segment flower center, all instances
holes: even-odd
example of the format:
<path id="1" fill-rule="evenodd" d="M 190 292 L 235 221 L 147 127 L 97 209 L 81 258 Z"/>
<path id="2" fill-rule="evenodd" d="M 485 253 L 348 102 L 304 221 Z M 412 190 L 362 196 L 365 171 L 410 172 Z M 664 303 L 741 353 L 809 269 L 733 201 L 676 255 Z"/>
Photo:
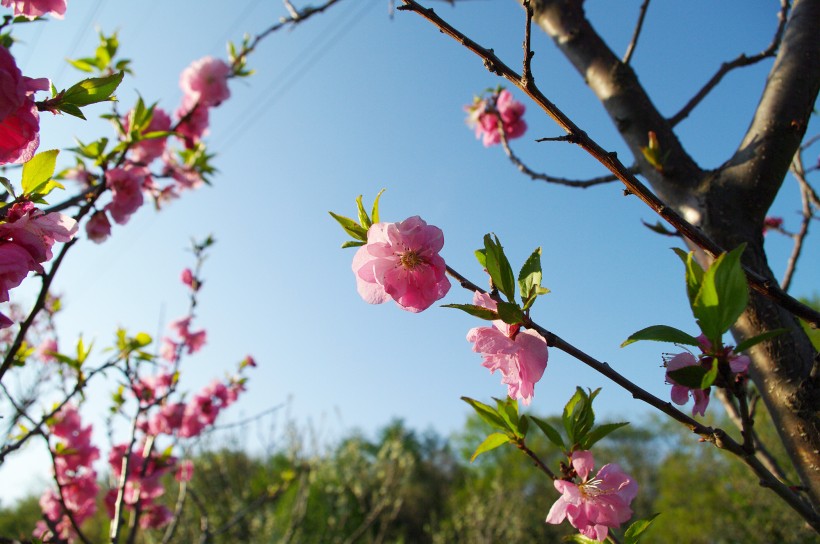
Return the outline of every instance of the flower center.
<path id="1" fill-rule="evenodd" d="M 607 494 L 607 491 L 602 489 L 598 486 L 604 482 L 600 479 L 596 478 L 577 485 L 582 495 L 589 498 Z"/>
<path id="2" fill-rule="evenodd" d="M 399 254 L 399 259 L 402 267 L 408 270 L 412 270 L 416 267 L 424 262 L 423 258 L 414 250 L 408 250 Z"/>

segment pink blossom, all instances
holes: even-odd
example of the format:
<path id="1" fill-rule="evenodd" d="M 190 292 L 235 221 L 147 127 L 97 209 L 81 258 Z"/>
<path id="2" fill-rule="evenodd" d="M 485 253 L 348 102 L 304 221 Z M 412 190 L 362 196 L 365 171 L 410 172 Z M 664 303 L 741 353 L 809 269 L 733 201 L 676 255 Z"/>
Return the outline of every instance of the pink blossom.
<path id="1" fill-rule="evenodd" d="M 768 216 L 764 218 L 763 230 L 763 234 L 765 234 L 770 230 L 778 230 L 782 229 L 783 221 L 782 217 Z"/>
<path id="2" fill-rule="evenodd" d="M 445 262 L 438 254 L 444 243 L 443 233 L 439 228 L 429 225 L 417 215 L 398 223 L 376 223 L 369 228 L 367 244 L 361 247 L 354 257 L 352 268 L 356 278 L 358 291 L 365 301 L 372 304 L 382 303 L 391 298 L 401 307 L 412 312 L 420 312 L 445 296 L 451 285 L 445 274 L 446 268 Z"/>
<path id="3" fill-rule="evenodd" d="M 511 93 L 505 89 L 487 99 L 476 98 L 473 104 L 464 107 L 468 114 L 466 122 L 469 127 L 474 128 L 477 138 L 482 138 L 483 145 L 487 147 L 501 143 L 501 138 L 499 132 L 499 119 L 506 139 L 513 139 L 521 136 L 526 132 L 527 126 L 523 118 L 525 106 L 513 98 Z"/>
<path id="4" fill-rule="evenodd" d="M 111 234 L 111 225 L 104 211 L 96 211 L 90 218 L 86 224 L 86 234 L 89 239 L 95 243 L 99 244 L 105 241 Z"/>
<path id="5" fill-rule="evenodd" d="M 167 361 L 172 362 L 176 362 L 178 358 L 179 343 L 175 342 L 169 338 L 163 337 L 161 342 L 161 346 L 159 352 L 160 357 Z"/>
<path id="6" fill-rule="evenodd" d="M 16 64 L 14 58 L 5 47 L 0 46 L 0 164 L 15 163 L 24 163 L 31 159 L 39 145 L 39 115 L 32 96 L 36 90 L 48 90 L 48 79 L 33 79 L 23 76 Z"/>
<path id="7" fill-rule="evenodd" d="M 201 105 L 184 103 L 176 112 L 176 115 L 180 120 L 175 129 L 176 132 L 182 135 L 186 148 L 191 149 L 207 134 L 209 123 L 209 115 L 208 108 Z"/>
<path id="8" fill-rule="evenodd" d="M 470 330 L 467 335 L 467 340 L 474 343 L 473 351 L 482 355 L 484 359 L 482 365 L 493 373 L 500 369 L 503 384 L 507 384 L 509 398 L 520 398 L 525 405 L 530 405 L 534 394 L 534 386 L 542 377 L 547 365 L 548 357 L 548 350 L 546 342 L 538 333 L 532 330 L 519 330 L 519 326 L 511 326 L 500 320 L 495 320 L 492 327 L 477 327 Z M 493 310 L 497 307 L 496 302 L 488 295 L 476 292 L 473 300 L 474 304 Z"/>
<path id="9" fill-rule="evenodd" d="M 193 62 L 181 74 L 179 83 L 188 104 L 198 103 L 202 107 L 209 107 L 218 105 L 230 96 L 227 79 L 231 72 L 231 67 L 220 59 L 216 59 L 209 56 Z"/>
<path id="10" fill-rule="evenodd" d="M 67 0 L 0 0 L 0 4 L 6 7 L 13 7 L 15 16 L 23 16 L 32 19 L 51 13 L 55 18 L 63 19 L 67 5 Z"/>
<path id="11" fill-rule="evenodd" d="M 142 140 L 130 147 L 131 160 L 136 163 L 147 165 L 155 159 L 163 155 L 166 147 L 167 137 Z M 154 108 L 151 120 L 147 127 L 143 130 L 142 134 L 154 132 L 163 132 L 171 130 L 171 119 L 167 113 L 160 108 Z M 123 119 L 123 125 L 126 132 L 130 129 L 130 113 Z"/>
<path id="12" fill-rule="evenodd" d="M 552 506 L 546 519 L 550 524 L 560 524 L 565 518 L 586 537 L 598 541 L 606 540 L 608 529 L 618 527 L 632 516 L 630 504 L 637 494 L 638 485 L 631 477 L 624 473 L 617 464 L 608 464 L 601 468 L 595 477 L 590 479 L 589 475 L 594 465 L 593 455 L 588 451 L 576 451 L 571 454 L 572 467 L 581 480 L 579 484 L 560 479 L 554 481 L 554 486 L 562 495 Z"/>
<path id="13" fill-rule="evenodd" d="M 59 353 L 58 345 L 56 340 L 50 337 L 39 344 L 35 351 L 35 356 L 44 362 L 54 362 L 57 360 L 55 354 Z"/>
<path id="14" fill-rule="evenodd" d="M 42 263 L 52 259 L 52 247 L 55 242 L 69 242 L 77 232 L 78 226 L 76 221 L 68 216 L 60 213 L 50 213 L 46 214 L 35 208 L 31 202 L 20 202 L 13 205 L 6 216 L 7 222 L 0 224 L 0 240 L 12 241 L 27 250 L 36 262 Z"/>
<path id="15" fill-rule="evenodd" d="M 671 397 L 676 404 L 681 405 L 686 404 L 691 394 L 695 402 L 692 412 L 693 416 L 697 414 L 704 415 L 709 402 L 710 388 L 703 390 L 697 388 L 693 389 L 678 383 L 670 376 L 670 372 L 672 372 L 686 367 L 698 365 L 699 361 L 690 352 L 683 352 L 673 357 L 667 364 L 666 381 L 672 384 Z"/>
<path id="16" fill-rule="evenodd" d="M 147 173 L 147 169 L 130 165 L 114 168 L 106 172 L 106 183 L 112 194 L 112 202 L 105 206 L 105 210 L 109 212 L 112 218 L 117 224 L 124 225 L 129 221 L 131 215 L 137 211 L 144 203 L 142 189 Z"/>
<path id="17" fill-rule="evenodd" d="M 187 349 L 188 354 L 192 354 L 200 350 L 206 342 L 207 334 L 205 330 L 191 332 L 189 328 L 192 317 L 188 317 L 179 319 L 169 324 L 169 328 L 175 331 L 182 341 L 182 343 Z"/>
<path id="18" fill-rule="evenodd" d="M 194 277 L 192 272 L 190 268 L 186 268 L 181 272 L 180 279 L 183 284 L 195 290 L 194 287 Z"/>
<path id="19" fill-rule="evenodd" d="M 30 253 L 20 246 L 15 243 L 0 241 L 0 302 L 5 302 L 9 301 L 9 290 L 18 287 L 31 270 L 41 272 L 42 268 L 32 257 Z"/>
<path id="20" fill-rule="evenodd" d="M 194 466 L 192 460 L 183 460 L 179 465 L 177 471 L 175 475 L 175 479 L 179 482 L 187 482 L 191 480 L 193 474 Z"/>
<path id="21" fill-rule="evenodd" d="M 176 159 L 172 153 L 165 153 L 162 158 L 164 163 L 163 172 L 164 175 L 169 175 L 176 181 L 176 189 L 181 190 L 189 189 L 191 190 L 199 188 L 205 183 L 201 175 L 196 169 L 191 167 L 186 164 L 180 164 Z"/>

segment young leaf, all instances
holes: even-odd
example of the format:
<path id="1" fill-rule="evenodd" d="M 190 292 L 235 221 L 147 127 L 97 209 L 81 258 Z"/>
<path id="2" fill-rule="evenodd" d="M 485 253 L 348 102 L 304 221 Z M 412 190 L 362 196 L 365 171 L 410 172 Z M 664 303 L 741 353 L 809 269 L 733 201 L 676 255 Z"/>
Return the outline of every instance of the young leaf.
<path id="1" fill-rule="evenodd" d="M 526 260 L 519 273 L 518 280 L 522 301 L 525 301 L 536 296 L 537 288 L 540 287 L 542 279 L 541 256 L 541 247 L 535 249 L 527 260 Z"/>
<path id="2" fill-rule="evenodd" d="M 492 280 L 495 287 L 505 295 L 508 301 L 514 301 L 515 295 L 515 282 L 512 269 L 500 243 L 497 237 L 493 235 L 487 234 L 484 237 L 486 260 L 486 268 Z"/>
<path id="3" fill-rule="evenodd" d="M 379 204 L 380 198 L 383 193 L 385 189 L 379 191 L 374 200 L 371 213 L 371 217 L 372 223 L 376 223 L 380 222 L 379 213 Z"/>
<path id="4" fill-rule="evenodd" d="M 704 275 L 700 291 L 693 304 L 693 310 L 696 318 L 701 319 L 699 312 L 708 315 L 710 331 L 704 330 L 710 340 L 715 341 L 734 324 L 748 304 L 748 285 L 740 261 L 741 255 L 746 246 L 742 243 L 739 247 L 717 258 Z"/>
<path id="5" fill-rule="evenodd" d="M 685 276 L 687 288 L 687 294 L 691 305 L 692 305 L 700 289 L 704 272 L 698 263 L 694 259 L 694 252 L 686 252 L 678 248 L 672 248 L 684 263 L 686 272 Z"/>
<path id="6" fill-rule="evenodd" d="M 365 242 L 359 241 L 346 241 L 348 242 L 344 242 L 341 246 L 341 248 L 358 247 L 365 245 Z"/>
<path id="7" fill-rule="evenodd" d="M 79 106 L 83 106 L 110 100 L 115 100 L 113 94 L 123 79 L 124 72 L 118 72 L 109 76 L 97 78 L 88 78 L 77 83 L 68 89 L 63 93 L 62 102 Z"/>
<path id="8" fill-rule="evenodd" d="M 517 400 L 508 397 L 503 400 L 499 399 L 495 399 L 498 413 L 506 423 L 509 430 L 516 434 L 519 434 L 519 430 L 518 425 L 519 421 L 518 408 L 518 404 Z"/>
<path id="9" fill-rule="evenodd" d="M 718 364 L 713 362 L 712 367 L 705 374 L 702 380 L 699 388 L 704 390 L 709 388 L 714 382 L 717 377 L 718 373 Z"/>
<path id="10" fill-rule="evenodd" d="M 600 542 L 596 540 L 587 537 L 579 533 L 574 534 L 565 536 L 562 539 L 563 542 L 572 542 L 576 544 L 600 544 Z"/>
<path id="11" fill-rule="evenodd" d="M 736 353 L 740 353 L 760 343 L 788 332 L 788 329 L 781 328 L 765 332 L 759 335 L 749 338 L 738 344 L 734 350 Z"/>
<path id="12" fill-rule="evenodd" d="M 666 342 L 688 345 L 698 346 L 699 344 L 696 338 L 680 330 L 670 326 L 662 325 L 654 325 L 646 328 L 634 333 L 620 345 L 623 347 L 635 342 L 643 340 Z"/>
<path id="13" fill-rule="evenodd" d="M 559 432 L 547 422 L 534 416 L 528 416 L 532 419 L 545 435 L 549 441 L 565 452 L 568 450 Z"/>
<path id="14" fill-rule="evenodd" d="M 490 406 L 475 400 L 468 397 L 461 397 L 461 399 L 470 404 L 477 413 L 481 419 L 493 427 L 505 431 L 509 430 L 504 421 L 497 411 Z"/>
<path id="15" fill-rule="evenodd" d="M 358 240 L 365 242 L 367 241 L 367 230 L 357 223 L 352 219 L 329 212 L 329 213 L 342 227 L 349 235 Z"/>
<path id="16" fill-rule="evenodd" d="M 479 250 L 475 250 L 474 255 L 475 254 L 477 260 L 482 268 L 482 269 L 486 269 L 486 251 L 483 249 L 477 249 Z"/>
<path id="17" fill-rule="evenodd" d="M 522 323 L 524 316 L 523 312 L 517 304 L 513 302 L 506 302 L 502 301 L 497 304 L 498 315 L 506 324 L 514 325 Z"/>
<path id="18" fill-rule="evenodd" d="M 0 176 L 0 183 L 8 194 L 13 197 L 16 197 L 13 185 L 12 185 L 10 180 L 4 177 Z"/>
<path id="19" fill-rule="evenodd" d="M 468 304 L 446 304 L 441 306 L 443 307 L 459 309 L 475 317 L 487 320 L 494 320 L 499 319 L 499 315 L 492 310 L 480 306 Z"/>
<path id="20" fill-rule="evenodd" d="M 638 520 L 632 523 L 626 530 L 624 534 L 624 544 L 636 544 L 640 541 L 640 536 L 646 531 L 659 514 L 656 513 L 647 518 Z"/>
<path id="21" fill-rule="evenodd" d="M 618 423 L 613 423 L 603 424 L 596 427 L 587 435 L 582 445 L 582 449 L 588 450 L 596 443 L 611 433 L 618 429 L 629 424 L 628 422 L 620 422 Z"/>
<path id="22" fill-rule="evenodd" d="M 364 209 L 362 199 L 362 195 L 359 195 L 356 199 L 359 223 L 361 225 L 366 229 L 369 229 L 372 224 L 370 218 Z"/>
<path id="23" fill-rule="evenodd" d="M 691 389 L 700 389 L 707 372 L 704 368 L 699 365 L 681 367 L 680 369 L 668 372 L 668 375 L 677 383 Z"/>
<path id="24" fill-rule="evenodd" d="M 41 152 L 37 154 L 24 164 L 22 170 L 22 188 L 24 194 L 29 194 L 35 191 L 36 188 L 46 182 L 53 176 L 56 165 L 56 160 L 59 150 L 55 149 Z"/>
<path id="25" fill-rule="evenodd" d="M 481 454 L 494 449 L 511 441 L 509 437 L 505 434 L 496 432 L 489 435 L 478 447 L 472 455 L 470 459 L 471 463 Z"/>

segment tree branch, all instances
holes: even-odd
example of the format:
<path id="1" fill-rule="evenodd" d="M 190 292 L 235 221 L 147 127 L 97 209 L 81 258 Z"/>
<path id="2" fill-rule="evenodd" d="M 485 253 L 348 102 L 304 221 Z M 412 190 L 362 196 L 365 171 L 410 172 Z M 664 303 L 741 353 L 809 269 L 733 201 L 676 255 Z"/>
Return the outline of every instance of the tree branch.
<path id="1" fill-rule="evenodd" d="M 639 15 L 632 37 L 622 60 L 622 63 L 627 65 L 629 64 L 642 29 L 643 24 L 650 0 L 644 0 L 640 8 Z"/>

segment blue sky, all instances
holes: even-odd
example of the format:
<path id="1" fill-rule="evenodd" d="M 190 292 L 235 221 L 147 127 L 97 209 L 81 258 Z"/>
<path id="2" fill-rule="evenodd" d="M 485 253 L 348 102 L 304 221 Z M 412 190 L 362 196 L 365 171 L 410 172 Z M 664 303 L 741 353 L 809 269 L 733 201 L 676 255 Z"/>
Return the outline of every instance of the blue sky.
<path id="1" fill-rule="evenodd" d="M 502 82 L 483 68 L 480 60 L 414 14 L 388 15 L 388 0 L 343 0 L 338 6 L 296 28 L 270 36 L 248 61 L 256 76 L 231 83 L 232 98 L 212 112 L 209 145 L 220 171 L 213 186 L 188 194 L 157 214 L 148 205 L 100 246 L 83 240 L 72 250 L 56 285 L 67 307 L 58 319 L 61 347 L 70 346 L 80 333 L 101 348 L 111 342 L 116 326 L 155 335 L 161 325 L 185 314 L 187 299 L 177 275 L 191 260 L 188 240 L 213 234 L 217 241 L 207 261 L 196 323 L 208 330 L 207 348 L 184 362 L 182 386 L 192 392 L 231 369 L 248 352 L 258 360 L 246 396 L 220 420 L 226 424 L 287 401 L 292 418 L 330 440 L 356 427 L 369 433 L 398 416 L 417 429 L 431 428 L 446 434 L 460 427 L 468 412 L 462 394 L 485 401 L 506 394 L 499 378 L 483 369 L 464 336 L 478 321 L 454 310 L 435 307 L 417 316 L 392 305 L 368 306 L 358 297 L 350 264 L 354 251 L 338 249 L 346 237 L 326 211 L 354 215 L 354 198 L 361 193 L 367 203 L 383 188 L 382 219 L 395 222 L 416 214 L 445 231 L 444 259 L 478 284 L 486 282 L 472 255 L 487 231 L 497 233 L 516 268 L 538 246 L 543 248 L 544 284 L 553 291 L 533 308 L 536 321 L 665 398 L 661 353 L 676 347 L 652 344 L 617 347 L 631 332 L 659 322 L 696 332 L 685 298 L 681 263 L 668 248 L 675 242 L 646 230 L 640 220 L 657 221 L 650 210 L 615 184 L 583 190 L 546 185 L 521 176 L 498 148 L 485 149 L 465 125 L 463 107 L 477 93 Z M 236 2 L 231 10 L 215 0 L 146 1 L 131 3 L 72 0 L 65 19 L 21 28 L 13 52 L 26 76 L 52 78 L 60 89 L 83 77 L 61 61 L 89 54 L 96 45 L 96 29 L 119 32 L 123 56 L 132 59 L 135 73 L 118 91 L 121 112 L 129 109 L 138 95 L 171 111 L 181 102 L 177 76 L 192 61 L 206 55 L 225 57 L 224 41 L 261 31 L 286 13 L 279 2 Z M 653 2 L 632 64 L 660 110 L 671 116 L 725 60 L 764 49 L 773 35 L 777 2 Z M 731 154 L 748 125 L 771 63 L 733 72 L 679 128 L 680 138 L 703 168 L 716 167 Z M 605 148 L 630 156 L 600 105 L 543 32 L 533 32 L 534 75 L 543 92 Z M 446 19 L 513 66 L 520 66 L 524 14 L 512 1 L 474 0 L 454 6 L 430 2 Z M 535 413 L 557 413 L 577 385 L 603 388 L 598 405 L 605 417 L 640 418 L 646 409 L 619 388 L 554 349 L 531 408 Z M 566 143 L 534 143 L 535 138 L 560 135 L 560 130 L 517 91 L 512 92 L 527 105 L 528 134 L 512 143 L 515 151 L 534 169 L 565 177 L 584 178 L 606 173 L 593 159 Z M 617 52 L 626 50 L 640 1 L 586 2 L 590 17 Z M 75 135 L 86 141 L 112 131 L 106 123 L 42 116 L 42 149 L 71 147 Z M 0 468 L 3 501 L 42 484 L 30 483 L 33 465 L 47 465 L 38 444 Z M 816 243 L 810 240 L 791 291 L 799 296 L 813 293 L 820 268 Z M 787 179 L 772 212 L 796 229 L 800 204 L 796 183 Z M 105 441 L 99 414 L 104 413 L 111 383 L 97 384 L 83 411 Z M 786 237 L 768 236 L 771 268 L 780 273 L 791 246 Z M 442 303 L 467 303 L 471 295 L 455 286 Z M 11 297 L 30 296 L 24 287 Z"/>

